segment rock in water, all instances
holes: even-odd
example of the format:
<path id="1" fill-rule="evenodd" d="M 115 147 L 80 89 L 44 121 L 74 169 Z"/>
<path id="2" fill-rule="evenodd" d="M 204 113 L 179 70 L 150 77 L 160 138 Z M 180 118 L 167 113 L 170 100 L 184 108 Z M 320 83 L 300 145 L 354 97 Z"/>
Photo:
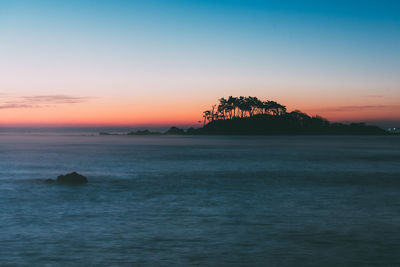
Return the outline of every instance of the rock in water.
<path id="1" fill-rule="evenodd" d="M 75 172 L 74 172 L 67 174 L 58 176 L 57 181 L 58 183 L 69 184 L 83 184 L 88 182 L 87 178 L 86 177 Z"/>

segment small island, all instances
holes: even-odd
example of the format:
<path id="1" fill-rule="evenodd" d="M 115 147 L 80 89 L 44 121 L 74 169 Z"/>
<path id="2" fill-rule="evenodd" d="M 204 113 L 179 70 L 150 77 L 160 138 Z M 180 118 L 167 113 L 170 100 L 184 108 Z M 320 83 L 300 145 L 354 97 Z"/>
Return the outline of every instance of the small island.
<path id="1" fill-rule="evenodd" d="M 203 111 L 203 127 L 198 129 L 189 129 L 186 133 L 191 134 L 235 135 L 384 135 L 389 133 L 378 126 L 371 126 L 364 123 L 352 123 L 348 124 L 340 123 L 332 123 L 320 116 L 310 116 L 298 110 L 288 112 L 285 106 L 273 101 L 263 101 L 255 97 L 234 97 L 230 96 L 228 99 L 221 98 L 218 105 L 213 105 L 210 110 Z"/>
<path id="2" fill-rule="evenodd" d="M 172 127 L 164 133 L 158 132 L 152 132 L 148 130 L 139 130 L 135 132 L 130 132 L 126 135 L 233 135 L 386 135 L 391 134 L 380 127 L 367 125 L 364 123 L 352 123 L 348 124 L 340 123 L 332 123 L 320 116 L 311 116 L 298 110 L 288 112 L 285 106 L 271 100 L 263 101 L 256 97 L 246 97 L 242 96 L 238 97 L 229 96 L 228 98 L 223 98 L 219 99 L 219 103 L 214 105 L 210 109 L 203 112 L 203 126 L 200 128 L 190 128 L 186 130 L 175 127 Z M 99 133 L 102 135 L 112 135 L 108 133 Z"/>

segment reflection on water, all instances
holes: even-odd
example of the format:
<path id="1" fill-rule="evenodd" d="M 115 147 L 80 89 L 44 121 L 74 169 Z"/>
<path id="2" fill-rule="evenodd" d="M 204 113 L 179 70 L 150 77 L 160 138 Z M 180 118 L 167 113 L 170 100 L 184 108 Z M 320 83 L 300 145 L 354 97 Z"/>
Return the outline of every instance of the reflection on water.
<path id="1" fill-rule="evenodd" d="M 363 265 L 399 265 L 400 223 L 400 137 L 201 137 L 157 136 L 85 136 L 47 134 L 0 135 L 0 265 L 86 264 L 101 265 L 259 265 Z M 89 185 L 71 187 L 43 183 L 44 179 L 71 171 L 77 171 L 89 177 Z"/>

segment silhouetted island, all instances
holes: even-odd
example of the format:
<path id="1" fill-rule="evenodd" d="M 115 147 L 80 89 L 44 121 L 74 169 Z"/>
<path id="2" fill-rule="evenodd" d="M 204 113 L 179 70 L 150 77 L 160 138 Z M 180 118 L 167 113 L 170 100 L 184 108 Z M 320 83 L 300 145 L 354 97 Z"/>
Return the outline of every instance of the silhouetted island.
<path id="1" fill-rule="evenodd" d="M 384 130 L 375 126 L 369 126 L 364 123 L 353 123 L 349 124 L 337 123 L 331 123 L 326 119 L 319 116 L 310 116 L 298 110 L 288 112 L 286 107 L 274 101 L 263 101 L 255 97 L 233 97 L 231 96 L 227 99 L 221 98 L 218 105 L 213 105 L 211 109 L 203 112 L 203 127 L 198 129 L 188 129 L 187 134 L 228 135 L 378 135 L 389 134 Z"/>
<path id="2" fill-rule="evenodd" d="M 128 135 L 152 135 L 156 134 L 175 135 L 386 135 L 390 133 L 376 126 L 371 126 L 364 123 L 352 123 L 348 124 L 340 123 L 332 123 L 320 116 L 310 116 L 298 110 L 288 112 L 285 106 L 273 101 L 263 101 L 255 97 L 237 97 L 229 96 L 227 99 L 223 98 L 219 99 L 219 104 L 213 105 L 210 110 L 203 111 L 203 127 L 195 129 L 191 128 L 184 130 L 176 127 L 172 127 L 164 133 L 156 132 L 145 130 L 128 133 Z"/>

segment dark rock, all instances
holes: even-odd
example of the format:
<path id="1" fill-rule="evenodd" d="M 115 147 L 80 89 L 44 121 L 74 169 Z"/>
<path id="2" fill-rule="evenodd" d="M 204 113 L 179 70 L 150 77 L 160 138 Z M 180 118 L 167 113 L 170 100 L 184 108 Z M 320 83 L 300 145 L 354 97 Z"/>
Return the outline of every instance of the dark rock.
<path id="1" fill-rule="evenodd" d="M 53 183 L 56 181 L 53 179 L 47 179 L 43 182 L 48 183 Z"/>
<path id="2" fill-rule="evenodd" d="M 159 135 L 162 133 L 158 132 L 153 132 L 146 129 L 144 130 L 138 130 L 134 132 L 130 132 L 126 134 L 128 135 Z"/>
<path id="3" fill-rule="evenodd" d="M 104 132 L 100 132 L 99 135 L 107 135 L 105 136 L 114 135 L 121 135 L 118 133 L 112 133 Z"/>
<path id="4" fill-rule="evenodd" d="M 86 177 L 75 172 L 74 172 L 67 174 L 58 176 L 57 181 L 58 183 L 69 184 L 83 184 L 88 182 L 87 178 Z"/>
<path id="5" fill-rule="evenodd" d="M 186 132 L 182 129 L 178 128 L 174 126 L 172 127 L 167 131 L 164 133 L 167 135 L 184 135 L 185 133 Z"/>

